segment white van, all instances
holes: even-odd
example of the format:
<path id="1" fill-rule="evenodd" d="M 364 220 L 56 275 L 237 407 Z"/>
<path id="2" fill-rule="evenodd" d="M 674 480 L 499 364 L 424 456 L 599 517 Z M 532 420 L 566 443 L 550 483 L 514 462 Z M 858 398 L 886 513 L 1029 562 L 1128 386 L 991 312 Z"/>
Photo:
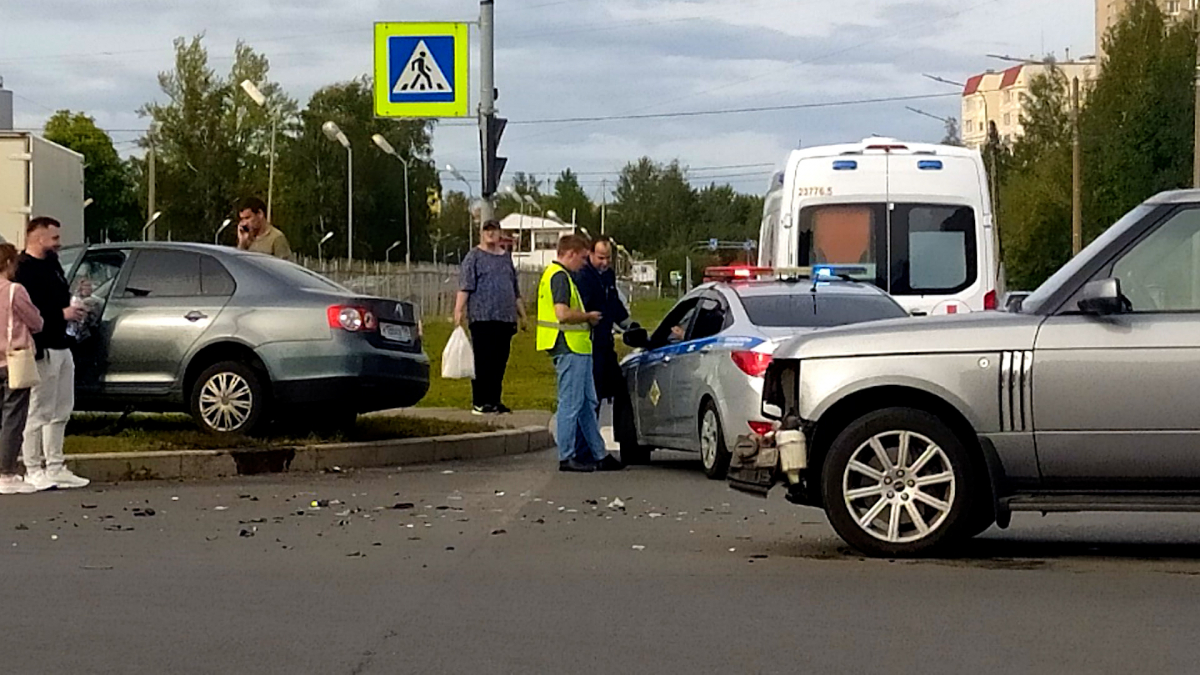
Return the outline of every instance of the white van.
<path id="1" fill-rule="evenodd" d="M 784 170 L 774 176 L 766 198 L 759 244 L 759 266 L 777 268 L 808 268 L 823 266 L 878 285 L 914 314 L 947 314 L 997 308 L 997 264 L 985 167 L 978 151 L 958 147 L 903 142 L 887 138 L 869 138 L 859 143 L 792 150 Z"/>

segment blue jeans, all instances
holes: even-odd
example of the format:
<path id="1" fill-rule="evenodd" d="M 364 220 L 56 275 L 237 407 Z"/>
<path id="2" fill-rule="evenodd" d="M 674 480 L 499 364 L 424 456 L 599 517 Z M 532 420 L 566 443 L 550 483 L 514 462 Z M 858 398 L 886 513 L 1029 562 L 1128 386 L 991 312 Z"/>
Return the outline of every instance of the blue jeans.
<path id="1" fill-rule="evenodd" d="M 599 429 L 596 411 L 598 405 L 593 378 L 591 355 L 565 353 L 554 357 L 557 379 L 558 404 L 557 419 L 557 440 L 560 462 L 573 458 L 582 463 L 598 462 L 608 454 Z M 576 453 L 576 437 L 581 438 L 590 455 Z"/>

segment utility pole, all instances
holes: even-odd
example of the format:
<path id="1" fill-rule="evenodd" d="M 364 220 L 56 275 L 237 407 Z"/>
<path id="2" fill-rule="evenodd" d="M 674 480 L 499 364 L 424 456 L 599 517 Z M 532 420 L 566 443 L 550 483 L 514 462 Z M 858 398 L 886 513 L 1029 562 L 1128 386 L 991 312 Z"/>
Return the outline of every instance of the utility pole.
<path id="1" fill-rule="evenodd" d="M 1072 255 L 1078 255 L 1082 248 L 1081 155 L 1080 128 L 1080 83 L 1078 77 L 1072 79 L 1071 99 L 1072 143 Z"/>
<path id="2" fill-rule="evenodd" d="M 602 236 L 606 233 L 606 214 L 607 192 L 606 186 L 607 180 L 606 178 L 602 178 L 602 186 L 601 195 L 602 199 L 601 216 L 601 223 L 600 232 Z"/>
<path id="3" fill-rule="evenodd" d="M 148 134 L 149 146 L 147 154 L 148 173 L 147 216 L 148 221 L 152 219 L 153 215 L 156 211 L 156 157 L 155 138 L 158 125 L 156 121 L 152 121 L 150 125 Z M 156 238 L 156 229 L 152 224 L 148 239 L 153 242 Z"/>
<path id="4" fill-rule="evenodd" d="M 1193 17 L 1194 29 L 1196 34 L 1197 48 L 1194 82 L 1195 93 L 1194 130 L 1194 145 L 1193 188 L 1200 188 L 1200 10 L 1193 10 Z"/>
<path id="5" fill-rule="evenodd" d="M 497 156 L 496 152 L 507 121 L 495 116 L 494 29 L 494 0 L 480 0 L 481 88 L 478 116 L 481 145 L 482 181 L 480 216 L 481 223 L 494 219 L 494 207 L 491 201 L 498 188 L 507 159 Z"/>

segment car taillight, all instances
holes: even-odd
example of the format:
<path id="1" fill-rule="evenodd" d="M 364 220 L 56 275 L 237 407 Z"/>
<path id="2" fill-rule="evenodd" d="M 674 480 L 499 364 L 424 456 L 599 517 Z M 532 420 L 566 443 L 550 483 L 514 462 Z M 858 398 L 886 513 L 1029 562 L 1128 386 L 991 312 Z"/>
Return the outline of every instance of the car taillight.
<path id="1" fill-rule="evenodd" d="M 750 421 L 748 424 L 752 432 L 760 436 L 765 436 L 773 431 L 773 425 L 771 422 L 759 421 Z"/>
<path id="2" fill-rule="evenodd" d="M 995 290 L 992 290 L 985 294 L 984 299 L 984 310 L 993 310 L 997 309 L 997 294 Z"/>
<path id="3" fill-rule="evenodd" d="M 327 320 L 330 328 L 340 329 L 350 332 L 356 332 L 371 331 L 377 328 L 376 318 L 371 311 L 363 307 L 335 305 L 327 308 Z"/>
<path id="4" fill-rule="evenodd" d="M 772 360 L 772 355 L 767 353 L 748 351 L 735 351 L 731 353 L 732 359 L 739 369 L 751 376 L 756 377 L 762 377 Z"/>

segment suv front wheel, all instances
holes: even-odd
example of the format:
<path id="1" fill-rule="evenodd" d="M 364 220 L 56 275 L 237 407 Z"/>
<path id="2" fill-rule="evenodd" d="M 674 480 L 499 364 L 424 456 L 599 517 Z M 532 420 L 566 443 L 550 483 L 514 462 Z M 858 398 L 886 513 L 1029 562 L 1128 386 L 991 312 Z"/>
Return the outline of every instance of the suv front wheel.
<path id="1" fill-rule="evenodd" d="M 845 541 L 868 555 L 886 557 L 924 555 L 958 537 L 967 516 L 974 481 L 970 455 L 954 432 L 936 417 L 924 411 L 905 408 L 890 408 L 869 413 L 850 424 L 836 439 L 827 454 L 822 477 L 825 507 L 832 526 Z"/>
<path id="2" fill-rule="evenodd" d="M 252 433 L 264 419 L 267 398 L 261 375 L 257 371 L 246 364 L 234 361 L 227 361 L 217 363 L 205 369 L 193 383 L 190 399 L 192 416 L 205 431 L 218 434 L 243 435 Z"/>

